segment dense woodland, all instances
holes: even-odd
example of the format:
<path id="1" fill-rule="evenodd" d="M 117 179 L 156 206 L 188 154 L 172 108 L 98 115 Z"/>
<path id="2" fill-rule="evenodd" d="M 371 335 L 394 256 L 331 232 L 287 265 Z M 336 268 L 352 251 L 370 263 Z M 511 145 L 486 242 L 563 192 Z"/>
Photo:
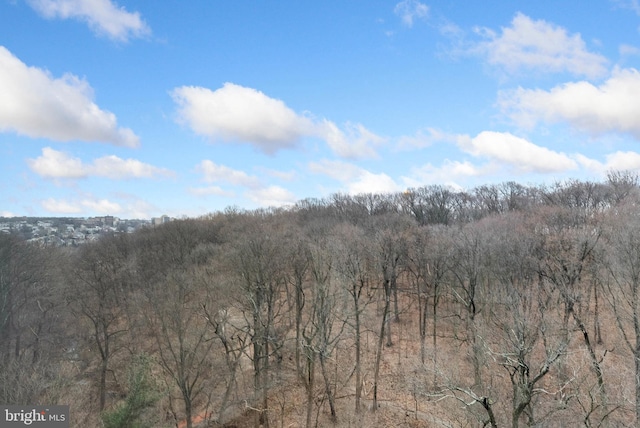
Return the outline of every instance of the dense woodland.
<path id="1" fill-rule="evenodd" d="M 327 427 L 409 426 L 413 427 L 640 426 L 640 179 L 635 173 L 613 172 L 602 182 L 567 181 L 550 186 L 526 186 L 511 182 L 461 192 L 435 185 L 395 194 L 334 195 L 322 200 L 302 200 L 293 207 L 250 211 L 236 209 L 105 237 L 77 248 L 44 248 L 28 244 L 16 236 L 0 233 L 0 404 L 71 404 L 72 427 Z"/>

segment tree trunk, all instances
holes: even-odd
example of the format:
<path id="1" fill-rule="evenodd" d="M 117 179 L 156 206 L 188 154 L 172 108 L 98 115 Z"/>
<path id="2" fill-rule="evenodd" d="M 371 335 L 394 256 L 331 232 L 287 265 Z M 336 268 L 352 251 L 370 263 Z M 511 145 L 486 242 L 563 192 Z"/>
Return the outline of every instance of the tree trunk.
<path id="1" fill-rule="evenodd" d="M 358 299 L 354 293 L 355 322 L 355 348 L 356 356 L 355 354 L 356 364 L 355 371 L 356 376 L 355 399 L 355 410 L 357 414 L 361 409 L 362 382 L 361 365 L 361 344 L 360 321 L 359 304 Z"/>
<path id="2" fill-rule="evenodd" d="M 315 377 L 315 354 L 313 351 L 309 350 L 312 354 L 307 360 L 308 372 L 307 376 L 308 376 L 306 384 L 307 392 L 306 424 L 306 428 L 311 428 L 312 424 L 313 406 L 314 399 Z"/>
<path id="3" fill-rule="evenodd" d="M 192 428 L 193 426 L 192 415 L 192 405 L 190 397 L 187 391 L 183 391 L 183 398 L 185 407 L 186 423 L 186 428 Z"/>
<path id="4" fill-rule="evenodd" d="M 326 370 L 326 357 L 323 352 L 320 352 L 319 356 L 321 367 L 321 369 L 325 385 L 325 393 L 327 396 L 330 405 L 331 421 L 336 424 L 337 421 L 337 416 L 335 404 L 335 399 L 331 387 L 329 376 Z"/>
<path id="5" fill-rule="evenodd" d="M 398 295 L 397 282 L 394 280 L 392 280 L 392 287 L 394 303 L 394 314 L 395 322 L 400 322 L 399 310 L 398 299 Z"/>
<path id="6" fill-rule="evenodd" d="M 304 375 L 301 364 L 301 339 L 302 317 L 302 312 L 304 304 L 304 294 L 302 288 L 302 281 L 296 281 L 295 289 L 296 309 L 296 321 L 295 319 L 296 327 L 296 337 L 295 356 L 297 373 L 300 378 L 304 378 Z"/>
<path id="7" fill-rule="evenodd" d="M 437 313 L 437 309 L 438 301 L 437 294 L 438 290 L 437 285 L 434 289 L 433 304 L 432 302 L 433 308 L 432 336 L 433 344 L 433 365 L 434 381 L 434 385 L 436 385 L 437 379 L 436 380 L 437 372 Z"/>
<path id="8" fill-rule="evenodd" d="M 108 359 L 103 358 L 101 363 L 100 376 L 99 404 L 99 410 L 101 413 L 104 409 L 106 404 L 106 378 L 108 367 Z"/>
<path id="9" fill-rule="evenodd" d="M 385 327 L 389 310 L 389 300 L 388 296 L 385 300 L 385 305 L 382 318 L 381 326 L 378 339 L 376 358 L 374 372 L 373 399 L 373 404 L 372 411 L 376 412 L 378 405 L 377 396 L 379 375 L 379 371 L 381 362 L 381 358 L 385 333 Z"/>
<path id="10" fill-rule="evenodd" d="M 635 361 L 635 405 L 636 423 L 636 427 L 640 422 L 640 331 L 636 330 L 636 343 L 634 359 Z"/>

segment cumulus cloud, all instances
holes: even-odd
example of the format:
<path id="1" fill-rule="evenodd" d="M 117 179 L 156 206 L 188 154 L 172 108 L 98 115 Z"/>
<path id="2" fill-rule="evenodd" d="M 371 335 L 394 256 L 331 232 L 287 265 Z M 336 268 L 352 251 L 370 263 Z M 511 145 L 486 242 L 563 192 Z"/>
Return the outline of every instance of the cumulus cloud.
<path id="1" fill-rule="evenodd" d="M 419 19 L 423 19 L 427 17 L 429 10 L 428 6 L 416 0 L 404 0 L 398 3 L 397 3 L 394 9 L 394 13 L 401 18 L 404 25 L 410 28 L 414 25 L 414 20 Z"/>
<path id="2" fill-rule="evenodd" d="M 410 187 L 418 187 L 433 183 L 443 184 L 459 190 L 463 188 L 459 183 L 464 182 L 470 178 L 479 177 L 493 173 L 496 169 L 495 165 L 491 164 L 480 166 L 475 165 L 468 161 L 457 161 L 445 160 L 441 166 L 435 166 L 429 163 L 420 167 L 412 169 L 411 176 L 404 179 Z"/>
<path id="3" fill-rule="evenodd" d="M 360 124 L 347 123 L 345 127 L 347 132 L 342 131 L 332 122 L 324 120 L 319 132 L 320 136 L 324 137 L 332 151 L 340 157 L 349 159 L 374 158 L 378 156 L 375 148 L 384 143 L 385 139 L 373 133 Z"/>
<path id="4" fill-rule="evenodd" d="M 243 171 L 234 169 L 224 165 L 217 164 L 209 160 L 205 160 L 196 166 L 196 171 L 202 174 L 204 182 L 212 184 L 211 186 L 190 188 L 189 192 L 197 196 L 206 196 L 213 195 L 231 197 L 235 197 L 235 192 L 226 190 L 216 184 L 225 184 L 242 187 L 246 189 L 244 195 L 255 203 L 260 206 L 280 206 L 293 203 L 296 199 L 293 193 L 282 187 L 265 184 L 255 176 L 250 175 Z M 274 175 L 275 171 L 269 171 L 270 175 Z"/>
<path id="5" fill-rule="evenodd" d="M 319 162 L 313 162 L 308 165 L 311 172 L 328 176 L 340 182 L 344 185 L 346 192 L 350 194 L 373 193 L 387 193 L 401 191 L 402 187 L 386 174 L 382 173 L 376 174 L 350 163 L 339 161 L 323 160 Z"/>
<path id="6" fill-rule="evenodd" d="M 86 22 L 93 31 L 114 40 L 124 42 L 134 37 L 141 37 L 150 34 L 151 30 L 141 18 L 138 12 L 128 12 L 122 7 L 109 0 L 27 0 L 28 4 L 42 16 L 48 19 L 75 19 Z"/>
<path id="7" fill-rule="evenodd" d="M 34 67 L 28 67 L 5 48 L 0 46 L 0 122 L 0 132 L 12 131 L 34 138 L 45 138 L 58 141 L 68 141 L 75 140 L 104 142 L 122 146 L 135 147 L 139 145 L 139 139 L 129 128 L 118 128 L 116 117 L 113 113 L 102 110 L 92 101 L 93 93 L 87 82 L 69 74 L 57 79 L 50 76 L 48 72 Z"/>
<path id="8" fill-rule="evenodd" d="M 589 52 L 584 41 L 579 33 L 571 34 L 565 29 L 543 20 L 534 20 L 519 12 L 513 19 L 510 27 L 502 28 L 499 34 L 489 28 L 479 28 L 475 31 L 486 40 L 474 45 L 471 51 L 486 58 L 488 63 L 502 69 L 508 73 L 516 73 L 522 70 L 535 70 L 541 72 L 565 72 L 590 78 L 596 78 L 606 75 L 608 60 L 603 56 L 595 53 Z"/>
<path id="9" fill-rule="evenodd" d="M 338 156 L 350 158 L 372 157 L 376 155 L 374 147 L 385 141 L 359 124 L 347 124 L 346 129 L 342 130 L 332 122 L 327 120 L 316 120 L 293 111 L 283 101 L 269 97 L 260 91 L 231 83 L 225 83 L 223 87 L 214 91 L 201 87 L 185 86 L 174 89 L 171 94 L 177 106 L 177 116 L 179 121 L 185 124 L 195 133 L 215 140 L 249 143 L 264 153 L 273 154 L 279 150 L 296 147 L 304 137 L 323 138 Z"/>
<path id="10" fill-rule="evenodd" d="M 472 138 L 465 136 L 460 138 L 458 144 L 462 150 L 476 157 L 485 157 L 493 161 L 508 165 L 520 172 L 530 172 L 545 173 L 566 171 L 577 167 L 576 162 L 568 156 L 534 144 L 524 139 L 508 133 L 485 131 Z"/>
<path id="11" fill-rule="evenodd" d="M 263 188 L 253 189 L 246 192 L 246 196 L 259 206 L 273 206 L 278 207 L 295 203 L 297 199 L 293 193 L 279 186 L 269 186 Z"/>
<path id="12" fill-rule="evenodd" d="M 206 88 L 185 86 L 177 88 L 172 92 L 173 99 L 178 105 L 178 117 L 196 133 L 216 139 L 231 141 L 238 140 L 252 143 L 261 150 L 270 154 L 280 149 L 293 147 L 303 135 L 312 134 L 313 124 L 309 119 L 299 115 L 285 105 L 283 101 L 271 98 L 259 91 L 226 82 L 223 87 L 215 91 Z"/>
<path id="13" fill-rule="evenodd" d="M 31 170 L 42 177 L 57 179 L 78 179 L 93 176 L 115 179 L 142 178 L 152 178 L 158 176 L 173 176 L 173 172 L 144 163 L 134 159 L 123 159 L 112 155 L 99 158 L 88 164 L 83 163 L 79 158 L 72 157 L 63 152 L 47 147 L 42 149 L 42 155 L 34 159 L 28 159 L 27 163 Z"/>
<path id="14" fill-rule="evenodd" d="M 204 182 L 210 183 L 225 182 L 231 184 L 245 187 L 256 188 L 261 186 L 260 182 L 257 177 L 249 176 L 245 171 L 236 170 L 226 166 L 217 164 L 209 160 L 204 160 L 196 166 L 196 170 L 203 175 Z"/>
<path id="15" fill-rule="evenodd" d="M 549 91 L 518 88 L 514 90 L 500 92 L 498 99 L 498 105 L 503 113 L 519 125 L 525 127 L 533 127 L 539 122 L 553 123 L 566 122 L 575 128 L 593 135 L 597 135 L 609 132 L 626 133 L 640 139 L 640 80 L 640 73 L 635 69 L 622 69 L 616 68 L 610 78 L 598 86 L 585 81 L 569 83 L 553 88 Z"/>
<path id="16" fill-rule="evenodd" d="M 629 151 L 619 151 L 606 155 L 605 162 L 601 162 L 583 155 L 577 155 L 577 160 L 583 167 L 591 172 L 603 175 L 610 171 L 631 171 L 640 169 L 640 153 Z"/>

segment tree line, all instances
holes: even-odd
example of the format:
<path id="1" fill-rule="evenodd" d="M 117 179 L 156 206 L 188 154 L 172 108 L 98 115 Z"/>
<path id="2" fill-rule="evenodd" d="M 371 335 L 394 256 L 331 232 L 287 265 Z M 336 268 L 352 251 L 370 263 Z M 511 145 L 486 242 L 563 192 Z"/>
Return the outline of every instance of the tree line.
<path id="1" fill-rule="evenodd" d="M 635 173 L 611 172 L 603 183 L 573 180 L 548 186 L 525 186 L 513 182 L 481 186 L 467 192 L 432 185 L 394 194 L 333 195 L 325 199 L 306 199 L 292 207 L 249 211 L 232 208 L 195 219 L 184 219 L 126 234 L 114 234 L 78 248 L 41 248 L 8 234 L 0 234 L 0 404 L 70 404 L 73 427 L 316 426 L 636 426 L 640 421 L 640 179 Z"/>

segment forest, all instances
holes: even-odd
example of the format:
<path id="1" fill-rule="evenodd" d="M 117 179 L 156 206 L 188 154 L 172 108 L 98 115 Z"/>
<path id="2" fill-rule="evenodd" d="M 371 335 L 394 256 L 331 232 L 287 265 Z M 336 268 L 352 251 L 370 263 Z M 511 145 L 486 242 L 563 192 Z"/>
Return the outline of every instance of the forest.
<path id="1" fill-rule="evenodd" d="M 129 233 L 116 233 L 77 247 L 42 247 L 10 234 L 0 234 L 0 404 L 70 405 L 71 427 L 514 427 L 619 427 L 640 425 L 640 175 L 615 171 L 600 182 L 570 180 L 549 185 L 491 184 L 464 191 L 433 185 L 393 194 L 335 194 L 323 199 L 305 199 L 290 207 L 250 210 L 231 208 L 197 218 L 187 218 Z"/>

